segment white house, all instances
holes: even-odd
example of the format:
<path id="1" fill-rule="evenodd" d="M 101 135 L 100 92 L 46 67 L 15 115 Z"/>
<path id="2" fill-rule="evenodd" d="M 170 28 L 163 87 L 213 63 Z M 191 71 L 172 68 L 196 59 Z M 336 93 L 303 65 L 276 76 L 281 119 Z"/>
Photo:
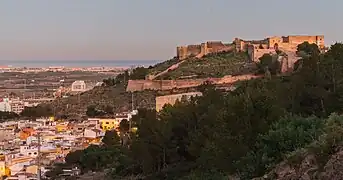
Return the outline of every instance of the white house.
<path id="1" fill-rule="evenodd" d="M 82 92 L 86 91 L 87 87 L 86 88 L 86 83 L 83 81 L 76 81 L 72 83 L 71 87 L 71 91 L 76 92 Z"/>
<path id="2" fill-rule="evenodd" d="M 8 98 L 2 98 L 4 99 L 0 99 L 0 111 L 6 112 L 10 112 L 12 111 L 11 106 L 11 105 Z"/>
<path id="3" fill-rule="evenodd" d="M 28 145 L 32 145 L 30 144 L 37 143 L 38 142 L 38 138 L 34 136 L 29 136 L 28 138 L 27 136 L 26 143 Z"/>
<path id="4" fill-rule="evenodd" d="M 28 156 L 34 158 L 38 156 L 38 149 L 37 147 L 29 146 L 20 146 L 20 154 L 25 155 L 23 156 Z"/>
<path id="5" fill-rule="evenodd" d="M 20 146 L 20 154 L 25 155 L 23 156 L 28 156 L 33 158 L 37 157 L 38 153 L 38 147 L 34 146 Z M 56 149 L 56 147 L 55 146 L 47 145 L 42 145 L 40 148 L 42 153 L 46 152 L 55 151 Z"/>
<path id="6" fill-rule="evenodd" d="M 104 132 L 100 131 L 102 130 L 96 129 L 87 129 L 87 127 L 84 131 L 84 137 L 87 138 L 96 138 L 104 136 Z"/>

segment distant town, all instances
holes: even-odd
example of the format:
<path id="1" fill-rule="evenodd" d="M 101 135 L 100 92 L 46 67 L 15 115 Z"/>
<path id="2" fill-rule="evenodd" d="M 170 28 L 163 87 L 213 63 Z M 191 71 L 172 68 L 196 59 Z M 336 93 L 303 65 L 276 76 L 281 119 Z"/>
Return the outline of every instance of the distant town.
<path id="1" fill-rule="evenodd" d="M 98 67 L 77 68 L 59 67 L 35 68 L 30 68 L 0 67 L 0 111 L 9 112 L 20 114 L 25 107 L 32 107 L 37 105 L 40 103 L 51 101 L 59 97 L 67 97 L 70 95 L 74 95 L 91 89 L 97 86 L 101 86 L 103 79 L 114 77 L 125 70 L 124 68 Z"/>
<path id="2" fill-rule="evenodd" d="M 124 119 L 130 120 L 137 111 L 115 114 L 112 118 L 104 119 L 93 118 L 82 122 L 70 122 L 52 117 L 43 117 L 38 119 L 32 120 L 20 118 L 10 121 L 3 121 L 0 124 L 0 177 L 9 177 L 6 179 L 37 179 L 38 174 L 41 174 L 41 178 L 44 178 L 51 165 L 57 162 L 63 162 L 66 155 L 71 151 L 84 148 L 92 144 L 96 144 L 100 143 L 100 138 L 103 137 L 106 130 L 118 128 L 120 121 Z M 64 98 L 84 92 L 100 85 L 101 87 L 103 79 L 112 78 L 125 70 L 124 68 L 98 67 L 78 68 L 58 67 L 36 68 L 30 68 L 0 67 L 0 112 L 5 113 L 14 113 L 18 115 L 27 107 L 34 107 L 42 103 L 52 101 L 57 98 Z M 75 175 L 79 173 L 79 169 L 65 169 L 65 176 Z"/>
<path id="3" fill-rule="evenodd" d="M 106 130 L 117 129 L 119 126 L 120 121 L 125 119 L 129 121 L 133 115 L 137 114 L 137 111 L 133 111 L 120 114 L 116 114 L 113 118 L 90 118 L 86 121 L 80 122 L 70 122 L 59 119 L 54 119 L 54 117 L 45 117 L 34 120 L 36 121 L 29 120 L 9 121 L 0 123 L 0 176 L 4 176 L 21 179 L 36 179 L 38 174 L 41 174 L 41 178 L 45 178 L 45 173 L 49 171 L 54 163 L 63 163 L 67 154 L 72 151 L 81 150 L 91 145 L 98 145 Z M 63 176 L 74 176 L 79 174 L 80 170 L 77 168 L 71 168 L 69 169 L 63 169 Z"/>

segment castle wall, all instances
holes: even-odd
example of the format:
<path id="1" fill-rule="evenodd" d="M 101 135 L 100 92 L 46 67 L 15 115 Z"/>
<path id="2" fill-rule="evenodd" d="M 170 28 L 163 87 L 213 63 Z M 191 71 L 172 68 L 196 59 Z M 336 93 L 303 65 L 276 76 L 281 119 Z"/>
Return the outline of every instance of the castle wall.
<path id="1" fill-rule="evenodd" d="M 294 44 L 300 44 L 306 41 L 310 43 L 310 44 L 315 43 L 316 43 L 316 38 L 317 40 L 316 36 L 289 36 L 289 43 Z"/>
<path id="2" fill-rule="evenodd" d="M 253 78 L 257 78 L 260 76 L 250 75 L 243 75 L 239 76 L 226 76 L 222 78 L 209 78 L 195 79 L 173 80 L 129 80 L 126 91 L 132 92 L 136 91 L 151 90 L 170 90 L 175 88 L 179 89 L 195 87 L 199 86 L 208 81 L 212 82 L 214 84 L 222 84 L 233 83 L 237 81 L 244 80 L 248 80 Z"/>
<path id="3" fill-rule="evenodd" d="M 318 45 L 322 50 L 325 46 L 324 41 L 324 36 L 320 35 L 321 36 L 285 36 L 279 37 L 275 36 L 261 40 L 245 41 L 241 39 L 237 38 L 234 39 L 235 47 L 231 45 L 226 45 L 219 41 L 215 42 L 207 42 L 200 45 L 191 45 L 183 47 L 177 47 L 177 55 L 181 60 L 191 56 L 196 56 L 194 57 L 200 58 L 210 53 L 214 53 L 234 50 L 234 48 L 237 52 L 248 51 L 251 61 L 257 61 L 261 53 L 265 52 L 270 53 L 277 48 L 281 48 L 286 49 L 291 51 L 295 51 L 298 45 L 304 42 L 314 43 Z M 258 46 L 262 45 L 263 49 L 273 49 L 271 50 L 260 50 L 256 51 L 251 49 L 251 45 Z M 256 49 L 260 49 L 259 47 Z"/>
<path id="4" fill-rule="evenodd" d="M 158 112 L 163 109 L 164 105 L 168 104 L 173 105 L 175 104 L 178 99 L 179 101 L 183 98 L 181 97 L 187 97 L 185 98 L 190 99 L 190 97 L 201 96 L 202 96 L 202 93 L 200 92 L 191 92 L 189 93 L 184 93 L 171 95 L 161 96 L 156 97 L 156 111 Z"/>
<path id="5" fill-rule="evenodd" d="M 255 49 L 253 53 L 253 54 L 252 58 L 253 57 L 252 61 L 257 62 L 261 61 L 258 59 L 263 56 L 265 54 L 276 54 L 276 53 L 275 49 Z"/>
<path id="6" fill-rule="evenodd" d="M 182 60 L 183 59 L 187 58 L 187 46 L 179 46 L 181 47 L 177 47 L 177 57 Z"/>
<path id="7" fill-rule="evenodd" d="M 201 53 L 201 46 L 199 45 L 189 45 L 187 48 L 187 55 L 190 56 L 195 56 L 200 53 Z"/>
<path id="8" fill-rule="evenodd" d="M 289 36 L 289 43 L 295 45 L 295 44 L 297 45 L 307 41 L 308 42 L 311 44 L 313 43 L 318 45 L 321 49 L 322 48 L 325 46 L 324 43 L 324 36 Z"/>
<path id="9" fill-rule="evenodd" d="M 200 58 L 210 53 L 215 53 L 220 52 L 233 50 L 235 48 L 231 45 L 226 45 L 219 41 L 217 42 L 210 42 L 202 43 L 199 45 L 193 45 L 183 46 L 177 47 L 177 57 L 181 60 L 182 60 L 191 56 L 196 56 L 194 57 Z"/>
<path id="10" fill-rule="evenodd" d="M 279 46 L 279 45 L 283 43 L 283 38 L 279 37 L 270 37 L 268 40 L 268 48 L 273 49 L 274 49 L 275 45 Z"/>

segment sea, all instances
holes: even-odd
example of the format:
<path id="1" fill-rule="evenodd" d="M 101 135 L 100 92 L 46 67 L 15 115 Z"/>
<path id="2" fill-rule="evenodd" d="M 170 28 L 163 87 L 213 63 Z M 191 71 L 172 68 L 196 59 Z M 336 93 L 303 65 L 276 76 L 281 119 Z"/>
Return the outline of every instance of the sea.
<path id="1" fill-rule="evenodd" d="M 21 68 L 19 67 L 36 68 L 43 68 L 60 66 L 72 68 L 75 67 L 79 68 L 96 67 L 111 67 L 128 68 L 132 67 L 141 66 L 147 67 L 151 65 L 155 65 L 157 63 L 162 62 L 162 60 L 45 60 L 47 61 L 39 60 L 30 61 L 28 60 L 0 60 L 0 67 L 8 66 L 9 67 L 16 67 Z"/>

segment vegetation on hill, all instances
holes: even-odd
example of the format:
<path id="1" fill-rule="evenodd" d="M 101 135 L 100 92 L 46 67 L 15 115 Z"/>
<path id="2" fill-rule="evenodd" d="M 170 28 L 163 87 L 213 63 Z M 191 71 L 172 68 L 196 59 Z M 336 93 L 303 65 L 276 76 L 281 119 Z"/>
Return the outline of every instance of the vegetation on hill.
<path id="1" fill-rule="evenodd" d="M 49 116 L 53 115 L 58 118 L 75 119 L 79 119 L 88 115 L 88 117 L 97 117 L 112 116 L 116 113 L 118 113 L 132 110 L 132 99 L 133 101 L 134 108 L 138 108 L 142 107 L 151 108 L 155 108 L 155 98 L 157 92 L 151 91 L 133 92 L 135 93 L 126 92 L 127 83 L 129 79 L 138 79 L 145 76 L 146 70 L 140 67 L 134 70 L 130 75 L 127 71 L 114 78 L 105 79 L 103 86 L 95 88 L 77 95 L 73 95 L 66 98 L 59 98 L 49 103 L 38 105 L 40 106 L 29 108 L 25 108 L 21 115 L 32 119 L 43 116 Z"/>
<path id="2" fill-rule="evenodd" d="M 149 67 L 149 74 L 157 74 L 165 70 L 171 66 L 177 63 L 178 61 L 179 63 L 179 59 L 175 58 L 172 58 L 172 59 L 159 63 L 153 66 Z"/>
<path id="3" fill-rule="evenodd" d="M 15 119 L 19 117 L 19 115 L 13 112 L 6 112 L 0 111 L 0 122 L 7 121 L 7 120 L 11 120 Z"/>
<path id="4" fill-rule="evenodd" d="M 131 140 L 128 146 L 107 146 L 105 152 L 101 149 L 88 153 L 87 157 L 93 155 L 98 159 L 107 159 L 110 155 L 111 161 L 105 161 L 95 166 L 97 171 L 110 170 L 109 179 L 123 179 L 128 178 L 135 179 L 182 179 L 228 179 L 233 176 L 244 180 L 262 176 L 266 174 L 268 179 L 301 179 L 302 175 L 313 175 L 313 179 L 335 179 L 334 174 L 342 174 L 332 166 L 343 167 L 343 158 L 337 160 L 343 141 L 343 117 L 339 115 L 343 110 L 343 44 L 332 45 L 330 50 L 324 54 L 319 54 L 314 44 L 309 48 L 300 45 L 298 50 L 306 54 L 299 62 L 298 70 L 290 76 L 274 76 L 242 82 L 236 90 L 231 92 L 222 92 L 209 85 L 205 85 L 198 90 L 203 91 L 203 96 L 194 98 L 189 101 L 178 102 L 173 106 L 168 105 L 159 113 L 146 109 L 140 109 L 138 114 L 132 120 L 132 124 L 139 131 L 130 133 Z M 309 154 L 313 154 L 314 161 L 304 161 Z M 81 160 L 70 164 L 84 165 Z M 316 164 L 316 168 L 312 168 L 311 164 Z M 274 168 L 286 166 L 286 168 Z"/>
<path id="5" fill-rule="evenodd" d="M 87 115 L 88 117 L 103 116 L 112 116 L 114 112 L 119 112 L 131 110 L 131 93 L 126 92 L 125 90 L 128 80 L 144 79 L 149 74 L 156 74 L 166 69 L 179 61 L 176 57 L 167 61 L 159 63 L 148 68 L 140 67 L 133 69 L 130 73 L 126 71 L 115 78 L 104 79 L 104 86 L 95 88 L 79 95 L 74 95 L 67 98 L 59 98 L 51 103 L 39 105 L 38 107 L 28 108 L 21 114 L 26 117 L 33 118 L 41 116 L 54 115 L 58 117 L 66 117 L 69 119 L 76 118 L 80 118 L 80 115 Z M 253 68 L 245 67 L 247 58 L 245 53 L 240 53 L 226 52 L 224 53 L 210 54 L 200 59 L 191 58 L 186 60 L 177 70 L 171 71 L 162 77 L 162 79 L 172 79 L 187 78 L 221 77 L 225 75 L 234 75 L 243 74 L 254 71 Z M 155 97 L 157 93 L 152 91 L 134 92 L 134 106 L 136 107 L 155 108 Z"/>
<path id="6" fill-rule="evenodd" d="M 169 72 L 161 77 L 163 79 L 172 79 L 191 78 L 195 78 L 218 77 L 222 77 L 226 75 L 238 75 L 251 73 L 255 72 L 254 67 L 247 66 L 248 57 L 246 53 L 222 52 L 224 53 L 209 54 L 199 59 L 195 58 L 189 58 L 176 69 Z"/>

